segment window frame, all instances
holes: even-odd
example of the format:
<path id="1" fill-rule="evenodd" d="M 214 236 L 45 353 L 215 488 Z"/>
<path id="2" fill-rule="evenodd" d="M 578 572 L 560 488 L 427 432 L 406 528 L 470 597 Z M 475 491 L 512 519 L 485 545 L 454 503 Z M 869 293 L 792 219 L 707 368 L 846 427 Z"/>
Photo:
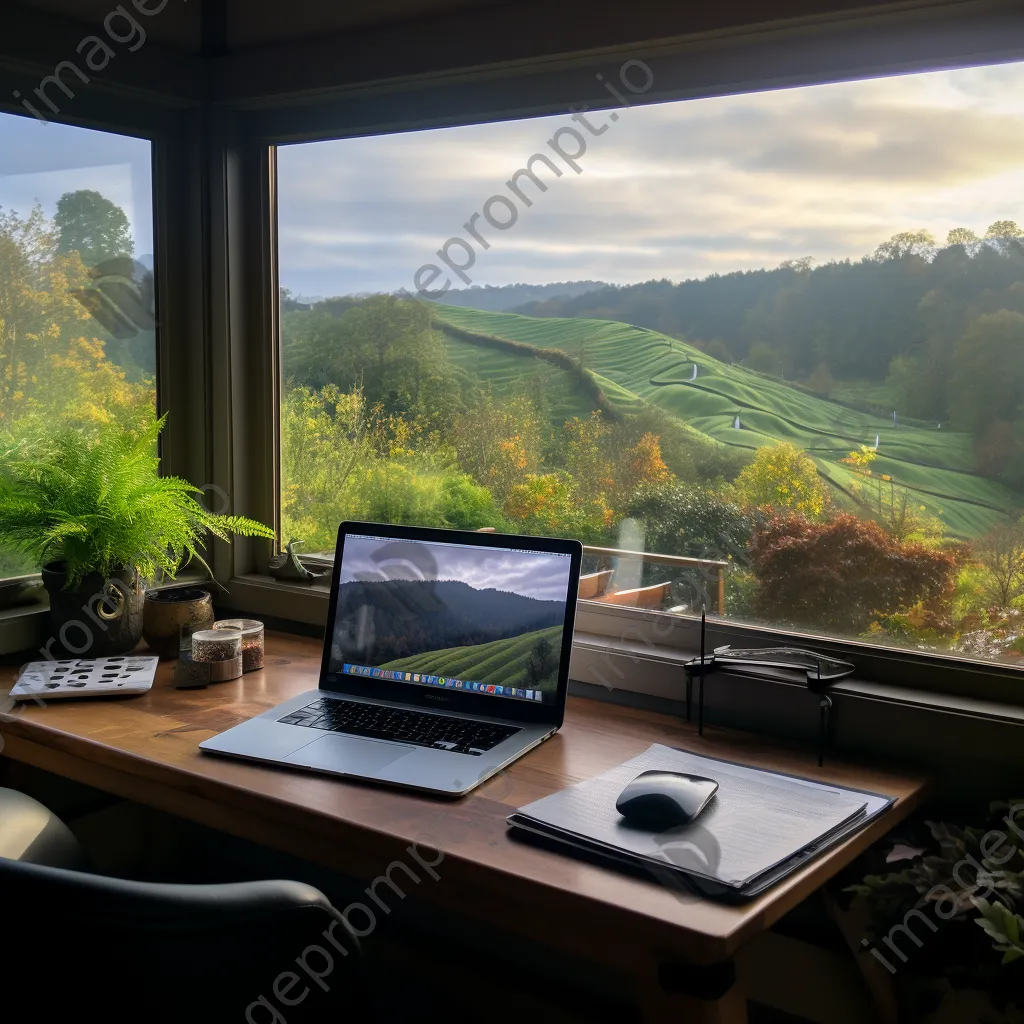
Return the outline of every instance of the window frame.
<path id="1" fill-rule="evenodd" d="M 506 120 L 563 112 L 574 102 L 600 109 L 615 105 L 594 81 L 593 72 L 639 56 L 655 69 L 655 88 L 638 102 L 654 102 L 816 84 L 891 74 L 1024 60 L 1024 22 L 1015 16 L 1008 25 L 1003 5 L 955 5 L 959 10 L 902 11 L 861 18 L 828 19 L 825 25 L 720 34 L 714 37 L 592 54 L 550 66 L 550 61 L 347 88 L 312 101 L 257 104 L 240 115 L 239 173 L 249 187 L 241 201 L 249 215 L 250 253 L 261 252 L 262 266 L 249 268 L 250 280 L 262 280 L 265 294 L 249 296 L 249 313 L 261 324 L 259 366 L 271 376 L 242 419 L 248 442 L 234 445 L 256 486 L 246 511 L 258 509 L 280 529 L 277 420 L 279 408 L 265 404 L 280 392 L 279 326 L 277 304 L 275 153 L 279 145 Z M 915 691 L 1017 703 L 1024 701 L 1024 675 L 1016 668 L 720 620 L 708 620 L 708 647 L 799 644 L 854 662 L 858 677 Z M 629 690 L 653 692 L 630 638 L 649 649 L 654 660 L 698 653 L 699 620 L 581 601 L 577 613 L 578 647 L 603 645 L 618 678 L 630 677 Z M 279 583 L 266 575 L 266 557 L 251 544 L 235 544 L 233 575 L 226 580 L 231 606 L 243 611 L 321 627 L 326 626 L 327 588 Z M 751 65 L 759 68 L 757 83 L 748 78 Z M 595 677 L 592 683 L 615 686 Z"/>
<path id="2" fill-rule="evenodd" d="M 545 58 L 347 86 L 314 94 L 215 104 L 207 94 L 173 102 L 146 94 L 84 94 L 74 116 L 54 120 L 147 138 L 153 143 L 156 282 L 160 314 L 158 337 L 158 409 L 173 411 L 162 442 L 163 469 L 209 488 L 222 500 L 218 511 L 237 511 L 280 527 L 277 461 L 280 378 L 274 156 L 277 145 L 564 113 L 573 102 L 598 110 L 616 105 L 594 80 L 594 72 L 641 58 L 656 70 L 656 87 L 638 102 L 701 98 L 902 73 L 1024 60 L 1024 27 L 1019 9 L 1005 2 L 966 2 L 805 19 L 797 24 L 718 32 L 561 58 Z M 1012 668 L 713 620 L 708 625 L 708 645 L 746 646 L 798 642 L 855 662 L 858 677 L 921 694 L 931 692 L 1019 704 L 1021 673 Z M 647 664 L 678 662 L 680 655 L 697 653 L 699 626 L 695 619 L 580 603 L 577 620 L 578 649 L 605 652 L 638 694 L 659 692 Z M 277 582 L 267 575 L 269 543 L 239 538 L 232 546 L 215 545 L 212 564 L 227 607 L 281 621 L 323 628 L 327 616 L 327 588 Z M 42 612 L 28 609 L 22 624 L 42 630 Z M 12 631 L 8 620 L 0 631 L 0 650 Z M 20 113 L 13 103 L 0 99 L 0 110 Z M 634 643 L 644 644 L 651 657 L 638 656 Z M 0 65 L 0 85 L 11 75 Z"/>
<path id="3" fill-rule="evenodd" d="M 157 311 L 156 350 L 156 414 L 182 410 L 169 418 L 160 440 L 161 473 L 214 482 L 207 451 L 208 427 L 205 414 L 206 402 L 193 403 L 197 391 L 205 396 L 210 386 L 209 351 L 203 253 L 204 205 L 201 183 L 194 175 L 205 145 L 204 121 L 198 104 L 120 89 L 114 92 L 82 90 L 71 108 L 47 119 L 51 122 L 145 140 L 151 144 L 154 287 Z M 32 603 L 0 611 L 0 655 L 34 649 L 45 641 L 48 624 L 48 602 L 42 590 Z M 0 93 L 0 113 L 33 118 L 9 96 L 17 85 L 25 86 L 25 68 L 12 68 L 0 56 L 0 86 L 16 83 Z"/>

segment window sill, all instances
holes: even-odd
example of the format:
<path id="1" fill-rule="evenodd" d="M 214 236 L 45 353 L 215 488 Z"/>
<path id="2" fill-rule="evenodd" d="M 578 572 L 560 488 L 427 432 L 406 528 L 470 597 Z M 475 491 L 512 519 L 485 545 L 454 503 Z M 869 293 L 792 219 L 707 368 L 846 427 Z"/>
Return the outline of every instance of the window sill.
<path id="1" fill-rule="evenodd" d="M 691 619 L 668 617 L 585 602 L 579 605 L 569 678 L 595 696 L 655 706 L 681 714 L 685 700 L 684 662 L 698 655 L 698 623 Z M 870 681 L 861 674 L 832 687 L 837 712 L 855 706 L 877 715 L 882 704 L 909 714 L 1014 727 L 1024 725 L 1024 678 L 1010 678 L 994 689 L 996 696 L 983 692 L 986 666 L 962 666 L 976 695 L 952 694 L 934 686 L 914 685 L 921 666 L 916 666 L 907 683 Z M 710 721 L 723 720 L 746 728 L 776 730 L 805 737 L 816 735 L 817 705 L 799 672 L 787 678 L 770 669 L 756 676 L 721 673 L 709 680 L 707 710 Z M 252 574 L 232 580 L 224 603 L 237 611 L 325 629 L 330 589 L 326 583 L 283 583 L 270 577 Z M 738 647 L 781 642 L 768 632 L 717 622 L 708 624 L 709 649 L 726 642 Z M 906 655 L 880 650 L 875 657 L 892 659 L 895 676 Z M 1021 700 L 1005 699 L 1018 686 Z M 817 648 L 824 645 L 809 639 Z"/>
<path id="2" fill-rule="evenodd" d="M 0 655 L 9 654 L 34 649 L 45 643 L 45 634 L 48 622 L 49 603 L 46 593 L 40 588 L 38 596 L 34 595 L 31 601 L 10 608 L 0 609 Z"/>
<path id="3" fill-rule="evenodd" d="M 49 600 L 45 589 L 40 586 L 26 603 L 0 610 L 0 656 L 35 651 L 45 645 L 49 628 Z M 207 585 L 211 582 L 205 574 L 188 572 L 180 575 L 176 580 L 150 586 L 149 590 L 160 590 L 189 585 Z M 216 603 L 217 597 L 216 588 L 210 587 Z"/>
<path id="4" fill-rule="evenodd" d="M 576 632 L 574 643 L 571 678 L 591 685 L 643 694 L 681 704 L 685 682 L 683 667 L 688 660 L 699 658 L 699 652 L 667 647 L 656 649 L 637 641 L 611 640 L 606 636 Z M 828 691 L 838 703 L 843 697 L 986 721 L 1024 726 L 1024 705 L 949 694 L 867 681 L 853 676 L 831 686 Z M 748 670 L 742 675 L 723 670 L 710 679 L 707 694 L 712 695 L 716 678 L 728 677 L 779 691 L 783 688 L 808 692 L 801 673 L 784 674 L 766 668 L 764 671 Z M 621 669 L 633 665 L 632 674 L 626 670 L 615 686 L 607 682 L 608 668 L 616 661 Z"/>

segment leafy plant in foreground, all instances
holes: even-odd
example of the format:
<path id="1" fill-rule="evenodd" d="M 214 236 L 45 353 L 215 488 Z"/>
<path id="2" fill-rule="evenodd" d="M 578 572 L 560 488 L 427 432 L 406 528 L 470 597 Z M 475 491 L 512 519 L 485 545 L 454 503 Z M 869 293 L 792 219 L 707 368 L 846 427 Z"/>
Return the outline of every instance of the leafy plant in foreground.
<path id="1" fill-rule="evenodd" d="M 194 498 L 201 490 L 180 478 L 158 476 L 157 441 L 166 416 L 134 433 L 114 424 L 102 427 L 93 439 L 70 427 L 10 439 L 0 447 L 0 534 L 10 549 L 28 554 L 41 565 L 51 561 L 63 562 L 69 590 L 94 571 L 105 578 L 128 568 L 145 580 L 162 573 L 171 578 L 192 558 L 210 570 L 200 552 L 209 534 L 228 541 L 232 534 L 273 538 L 272 529 L 245 517 L 213 515 Z"/>

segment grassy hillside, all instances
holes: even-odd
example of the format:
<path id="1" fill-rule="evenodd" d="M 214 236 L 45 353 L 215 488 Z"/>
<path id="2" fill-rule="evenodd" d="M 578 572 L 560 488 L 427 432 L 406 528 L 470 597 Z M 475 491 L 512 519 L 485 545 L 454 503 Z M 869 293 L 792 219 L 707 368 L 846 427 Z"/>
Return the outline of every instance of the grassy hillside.
<path id="1" fill-rule="evenodd" d="M 839 493 L 848 491 L 854 476 L 840 460 L 859 445 L 879 445 L 874 470 L 911 489 L 926 511 L 943 519 L 954 536 L 975 537 L 987 531 L 1018 498 L 1005 487 L 971 472 L 973 462 L 970 437 L 934 423 L 906 420 L 895 426 L 890 418 L 857 409 L 856 393 L 847 388 L 836 401 L 817 397 L 774 377 L 715 360 L 694 347 L 651 330 L 604 320 L 537 318 L 438 305 L 435 314 L 439 327 L 456 327 L 461 336 L 445 335 L 450 357 L 477 377 L 494 381 L 496 387 L 534 369 L 535 357 L 474 344 L 471 335 L 498 337 L 543 349 L 559 349 L 582 360 L 613 407 L 624 411 L 650 403 L 664 409 L 702 433 L 727 444 L 750 449 L 789 440 L 805 449 Z M 591 400 L 577 388 L 565 397 L 565 412 L 572 415 L 594 407 Z M 882 396 L 874 392 L 864 400 L 877 402 Z"/>
<path id="2" fill-rule="evenodd" d="M 525 671 L 531 648 L 542 637 L 549 639 L 556 653 L 560 651 L 562 639 L 562 626 L 556 626 L 485 644 L 468 647 L 455 647 L 426 653 L 392 661 L 379 667 L 389 669 L 451 677 L 488 684 L 526 688 Z M 557 680 L 541 683 L 540 689 L 553 691 Z"/>

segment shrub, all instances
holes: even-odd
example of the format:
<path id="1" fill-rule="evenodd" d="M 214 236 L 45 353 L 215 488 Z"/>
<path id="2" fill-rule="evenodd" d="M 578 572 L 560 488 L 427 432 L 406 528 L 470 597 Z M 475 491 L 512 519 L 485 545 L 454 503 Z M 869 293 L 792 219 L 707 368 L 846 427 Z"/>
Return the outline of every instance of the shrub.
<path id="1" fill-rule="evenodd" d="M 666 483 L 646 486 L 637 490 L 625 508 L 626 515 L 640 521 L 644 527 L 646 549 L 660 553 L 727 560 L 732 557 L 745 562 L 747 548 L 753 536 L 758 517 L 756 512 L 748 511 L 709 492 L 699 490 L 690 485 Z"/>
<path id="2" fill-rule="evenodd" d="M 441 502 L 441 478 L 436 474 L 418 472 L 411 466 L 400 463 L 396 460 L 382 461 L 363 469 L 351 482 L 352 489 L 356 491 L 368 521 L 401 525 L 442 526 L 440 510 Z"/>
<path id="3" fill-rule="evenodd" d="M 789 442 L 760 448 L 751 464 L 741 472 L 736 481 L 737 492 L 744 504 L 758 508 L 798 512 L 809 518 L 819 518 L 829 509 L 830 500 L 826 484 L 819 475 L 815 463 L 801 449 Z"/>
<path id="4" fill-rule="evenodd" d="M 503 528 L 504 518 L 493 496 L 486 488 L 474 483 L 469 476 L 461 474 L 445 478 L 442 482 L 440 504 L 440 514 L 445 526 L 455 529 L 473 530 L 483 527 Z"/>
<path id="5" fill-rule="evenodd" d="M 587 543 L 599 543 L 607 539 L 607 533 L 611 525 L 612 514 L 599 500 L 583 503 L 578 500 L 572 481 L 566 474 L 556 472 L 539 475 L 532 475 L 523 483 L 512 488 L 505 504 L 506 516 L 516 531 L 536 535 L 546 535 L 575 538 Z"/>
<path id="6" fill-rule="evenodd" d="M 725 597 L 726 601 L 725 613 L 729 618 L 744 619 L 755 618 L 758 583 L 756 574 L 735 564 L 726 571 Z"/>
<path id="7" fill-rule="evenodd" d="M 990 602 L 1000 608 L 1008 608 L 1024 595 L 1024 517 L 1008 517 L 975 543 L 974 548 L 978 561 L 985 570 L 985 593 Z"/>
<path id="8" fill-rule="evenodd" d="M 770 520 L 754 537 L 750 553 L 759 584 L 755 603 L 758 614 L 769 619 L 845 633 L 863 633 L 876 617 L 910 611 L 918 603 L 937 614 L 943 612 L 953 594 L 957 565 L 954 555 L 893 539 L 877 524 L 843 513 L 827 523 L 811 523 L 799 516 L 779 516 Z"/>

